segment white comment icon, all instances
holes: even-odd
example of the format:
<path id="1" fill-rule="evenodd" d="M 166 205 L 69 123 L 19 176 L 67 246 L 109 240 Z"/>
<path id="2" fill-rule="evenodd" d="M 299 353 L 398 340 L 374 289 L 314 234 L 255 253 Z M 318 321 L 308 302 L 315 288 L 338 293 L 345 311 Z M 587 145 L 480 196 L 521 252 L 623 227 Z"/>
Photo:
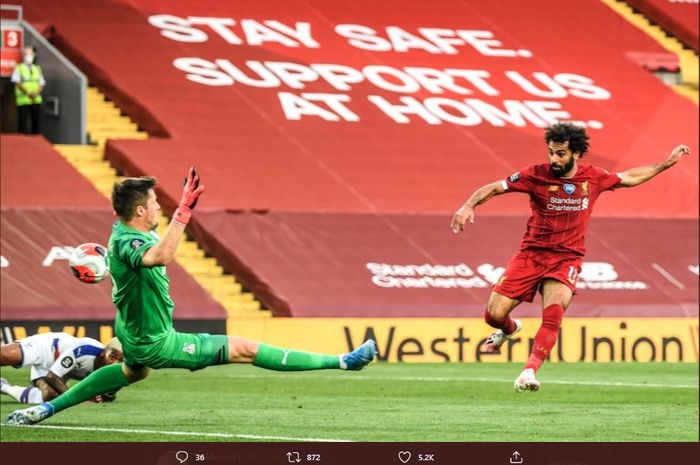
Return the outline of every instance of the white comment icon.
<path id="1" fill-rule="evenodd" d="M 189 455 L 187 451 L 185 451 L 181 450 L 176 453 L 175 457 L 179 462 L 181 464 L 188 460 Z"/>

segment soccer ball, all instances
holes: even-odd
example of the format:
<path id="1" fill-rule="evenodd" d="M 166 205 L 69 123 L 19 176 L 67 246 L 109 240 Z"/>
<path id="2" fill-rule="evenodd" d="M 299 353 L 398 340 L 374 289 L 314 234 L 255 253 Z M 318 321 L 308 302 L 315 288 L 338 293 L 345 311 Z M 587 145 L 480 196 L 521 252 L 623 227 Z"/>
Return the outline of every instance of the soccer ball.
<path id="1" fill-rule="evenodd" d="M 75 277 L 81 281 L 87 283 L 97 283 L 103 280 L 107 276 L 108 272 L 106 261 L 106 257 L 107 249 L 103 246 L 96 243 L 85 243 L 76 247 L 71 255 L 69 260 L 70 268 Z"/>

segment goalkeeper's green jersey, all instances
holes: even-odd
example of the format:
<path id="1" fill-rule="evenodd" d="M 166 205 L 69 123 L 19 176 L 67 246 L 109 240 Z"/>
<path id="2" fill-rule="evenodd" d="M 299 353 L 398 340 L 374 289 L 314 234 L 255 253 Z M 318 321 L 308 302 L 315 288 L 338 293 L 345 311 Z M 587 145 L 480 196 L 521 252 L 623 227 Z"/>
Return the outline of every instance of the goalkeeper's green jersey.
<path id="1" fill-rule="evenodd" d="M 173 302 L 169 295 L 169 281 L 165 266 L 143 267 L 142 262 L 143 254 L 160 240 L 155 230 L 147 233 L 132 228 L 117 220 L 109 240 L 107 259 L 113 286 L 112 298 L 117 310 L 115 321 L 115 332 L 121 343 L 127 347 L 146 349 L 147 345 L 153 350 L 172 330 Z"/>

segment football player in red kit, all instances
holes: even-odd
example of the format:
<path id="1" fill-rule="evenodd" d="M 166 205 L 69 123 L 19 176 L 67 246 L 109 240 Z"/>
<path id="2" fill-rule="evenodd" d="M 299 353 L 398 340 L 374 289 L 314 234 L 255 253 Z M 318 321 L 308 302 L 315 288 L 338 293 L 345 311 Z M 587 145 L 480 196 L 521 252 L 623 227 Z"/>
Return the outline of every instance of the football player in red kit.
<path id="1" fill-rule="evenodd" d="M 585 250 L 585 236 L 592 209 L 601 192 L 622 187 L 633 187 L 645 182 L 678 163 L 683 156 L 691 154 L 688 146 L 680 145 L 673 149 L 665 161 L 613 174 L 600 168 L 577 163 L 587 151 L 589 138 L 584 128 L 570 123 L 558 123 L 545 131 L 549 162 L 527 167 L 505 179 L 493 182 L 477 189 L 454 215 L 451 225 L 454 234 L 462 231 L 466 222 L 474 223 L 474 209 L 494 196 L 510 192 L 523 192 L 529 194 L 532 212 L 519 250 L 509 261 L 503 274 L 493 287 L 484 317 L 487 324 L 497 329 L 484 343 L 483 349 L 488 352 L 496 352 L 504 342 L 522 329 L 521 321 L 509 317 L 510 312 L 523 301 L 532 302 L 538 290 L 542 294 L 543 304 L 542 324 L 536 334 L 532 351 L 522 372 L 515 381 L 515 388 L 518 392 L 539 390 L 540 384 L 535 375 L 557 341 L 562 318 L 576 291 L 576 284 Z"/>

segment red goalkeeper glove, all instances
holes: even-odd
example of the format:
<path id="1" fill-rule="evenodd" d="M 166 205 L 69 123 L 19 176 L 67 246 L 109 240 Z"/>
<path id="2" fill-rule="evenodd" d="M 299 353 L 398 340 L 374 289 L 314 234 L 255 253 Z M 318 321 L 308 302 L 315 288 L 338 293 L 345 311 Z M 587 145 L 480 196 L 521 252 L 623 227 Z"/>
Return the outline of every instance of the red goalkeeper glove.
<path id="1" fill-rule="evenodd" d="M 172 219 L 186 226 L 190 219 L 192 210 L 196 205 L 200 195 L 204 192 L 205 186 L 200 184 L 200 179 L 194 167 L 190 167 L 190 169 L 184 183 L 183 192 L 179 205 L 174 214 Z"/>

